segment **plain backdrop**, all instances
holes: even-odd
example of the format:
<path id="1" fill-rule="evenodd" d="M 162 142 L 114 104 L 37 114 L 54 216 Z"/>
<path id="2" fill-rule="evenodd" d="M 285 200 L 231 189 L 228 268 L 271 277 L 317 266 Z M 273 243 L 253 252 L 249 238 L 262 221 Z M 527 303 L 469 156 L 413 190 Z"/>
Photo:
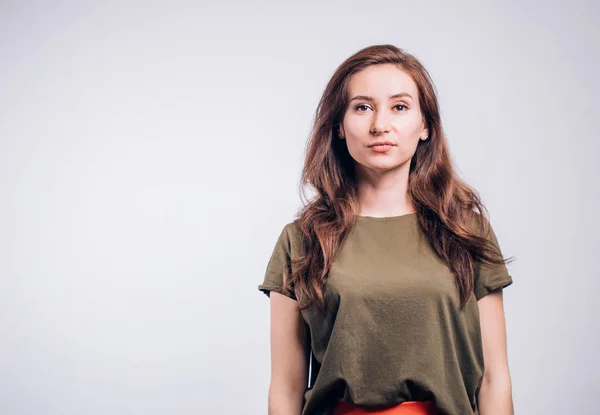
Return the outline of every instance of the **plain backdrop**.
<path id="1" fill-rule="evenodd" d="M 431 73 L 438 91 L 444 126 L 460 176 L 480 192 L 505 255 L 517 258 L 509 267 L 515 283 L 504 291 L 509 357 L 516 414 L 600 414 L 597 394 L 600 387 L 600 324 L 598 251 L 600 247 L 597 103 L 599 93 L 599 5 L 594 1 L 280 2 L 0 1 L 0 413 L 4 415 L 131 414 L 266 414 L 269 377 L 269 300 L 258 289 L 278 233 L 302 205 L 298 189 L 304 149 L 320 94 L 336 67 L 350 55 L 370 44 L 392 43 L 417 56 Z"/>

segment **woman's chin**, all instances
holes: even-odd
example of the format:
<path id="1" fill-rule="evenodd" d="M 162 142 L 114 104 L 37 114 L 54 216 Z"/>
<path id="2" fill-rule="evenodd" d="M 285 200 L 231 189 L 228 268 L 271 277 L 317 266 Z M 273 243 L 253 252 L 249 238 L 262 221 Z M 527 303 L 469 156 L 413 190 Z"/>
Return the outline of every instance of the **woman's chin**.
<path id="1" fill-rule="evenodd" d="M 384 159 L 374 160 L 372 158 L 360 163 L 362 167 L 368 170 L 372 170 L 382 172 L 384 172 L 392 170 L 396 170 L 401 168 L 405 165 L 409 166 L 410 160 L 406 162 L 401 162 L 403 161 L 389 159 L 385 160 Z"/>

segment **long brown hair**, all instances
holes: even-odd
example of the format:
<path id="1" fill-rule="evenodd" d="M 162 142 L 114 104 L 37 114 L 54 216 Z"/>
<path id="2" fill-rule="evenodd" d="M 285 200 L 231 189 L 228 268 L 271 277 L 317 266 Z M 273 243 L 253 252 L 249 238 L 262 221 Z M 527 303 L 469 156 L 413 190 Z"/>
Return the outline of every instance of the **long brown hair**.
<path id="1" fill-rule="evenodd" d="M 460 291 L 461 309 L 467 303 L 474 289 L 475 264 L 479 261 L 496 264 L 508 263 L 511 259 L 505 260 L 495 246 L 487 241 L 489 222 L 483 215 L 487 210 L 483 205 L 477 192 L 456 176 L 449 153 L 447 141 L 442 128 L 437 98 L 433 83 L 426 69 L 415 57 L 392 45 L 374 45 L 361 50 L 347 59 L 338 67 L 326 86 L 316 110 L 314 123 L 307 145 L 300 186 L 302 197 L 306 186 L 312 187 L 317 193 L 298 211 L 295 223 L 301 233 L 306 255 L 292 260 L 285 283 L 285 289 L 294 291 L 302 310 L 316 303 L 321 310 L 325 306 L 324 289 L 331 266 L 341 246 L 356 222 L 359 206 L 354 161 L 349 153 L 344 140 L 337 139 L 338 129 L 348 104 L 348 85 L 352 76 L 370 65 L 393 64 L 411 76 L 417 86 L 422 116 L 429 130 L 429 138 L 425 141 L 420 140 L 410 165 L 408 184 L 408 194 L 415 208 L 420 228 L 433 250 L 453 271 Z"/>

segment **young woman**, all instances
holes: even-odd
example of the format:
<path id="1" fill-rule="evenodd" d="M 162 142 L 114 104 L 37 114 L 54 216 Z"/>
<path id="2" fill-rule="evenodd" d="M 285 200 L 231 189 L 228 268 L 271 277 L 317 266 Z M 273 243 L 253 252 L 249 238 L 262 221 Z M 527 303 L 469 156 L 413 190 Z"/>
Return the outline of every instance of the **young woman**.
<path id="1" fill-rule="evenodd" d="M 483 415 L 513 415 L 513 410 L 507 354 L 502 289 L 512 283 L 501 250 L 477 192 L 458 178 L 451 162 L 432 79 L 416 58 L 391 44 L 366 47 L 342 63 L 328 83 L 316 111 L 314 127 L 307 148 L 301 183 L 313 187 L 316 195 L 299 211 L 296 219 L 282 228 L 259 289 L 270 297 L 271 378 L 268 401 L 270 415 L 414 414 Z"/>

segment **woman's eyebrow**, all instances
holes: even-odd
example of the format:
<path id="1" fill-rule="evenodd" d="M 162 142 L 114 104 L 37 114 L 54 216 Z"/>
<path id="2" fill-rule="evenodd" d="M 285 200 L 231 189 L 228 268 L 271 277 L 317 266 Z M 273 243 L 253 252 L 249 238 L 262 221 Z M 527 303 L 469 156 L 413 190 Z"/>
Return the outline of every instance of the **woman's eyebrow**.
<path id="1" fill-rule="evenodd" d="M 374 99 L 375 98 L 369 96 L 363 95 L 355 95 L 350 101 L 350 102 L 354 100 L 360 100 L 373 101 Z M 412 99 L 412 97 L 409 93 L 405 92 L 400 93 L 389 96 L 390 100 L 402 97 L 408 97 Z"/>

